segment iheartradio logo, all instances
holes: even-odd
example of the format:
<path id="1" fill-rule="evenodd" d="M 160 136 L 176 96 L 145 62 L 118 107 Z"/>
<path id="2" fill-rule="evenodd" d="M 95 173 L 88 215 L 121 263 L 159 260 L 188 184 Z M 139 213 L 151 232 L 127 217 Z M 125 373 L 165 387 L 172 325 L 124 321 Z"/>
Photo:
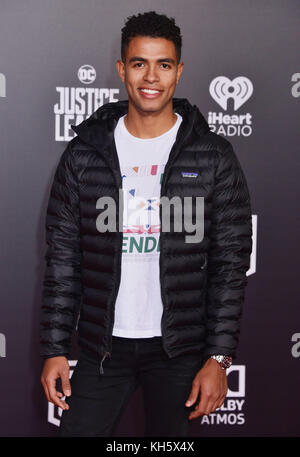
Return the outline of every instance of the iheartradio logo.
<path id="1" fill-rule="evenodd" d="M 232 98 L 234 102 L 234 111 L 238 110 L 251 96 L 253 92 L 253 85 L 251 81 L 247 77 L 241 76 L 237 77 L 232 80 L 224 76 L 218 76 L 212 80 L 210 84 L 209 89 L 210 94 L 215 101 L 224 109 L 222 110 L 227 110 L 228 99 Z"/>

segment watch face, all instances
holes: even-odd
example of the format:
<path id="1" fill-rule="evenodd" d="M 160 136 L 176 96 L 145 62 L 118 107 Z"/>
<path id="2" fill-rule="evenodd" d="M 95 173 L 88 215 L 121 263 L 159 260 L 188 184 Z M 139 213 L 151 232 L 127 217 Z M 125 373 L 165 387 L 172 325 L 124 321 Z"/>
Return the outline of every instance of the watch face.
<path id="1" fill-rule="evenodd" d="M 228 356 L 220 355 L 215 355 L 210 357 L 214 358 L 223 368 L 229 368 L 231 366 L 232 362 L 232 357 Z"/>
<path id="2" fill-rule="evenodd" d="M 229 368 L 231 366 L 232 362 L 232 358 L 228 356 L 224 356 L 223 361 L 222 359 L 222 364 L 224 367 L 225 368 Z"/>
<path id="3" fill-rule="evenodd" d="M 215 355 L 211 357 L 214 358 L 216 360 L 220 363 L 222 362 L 225 356 L 221 355 Z"/>

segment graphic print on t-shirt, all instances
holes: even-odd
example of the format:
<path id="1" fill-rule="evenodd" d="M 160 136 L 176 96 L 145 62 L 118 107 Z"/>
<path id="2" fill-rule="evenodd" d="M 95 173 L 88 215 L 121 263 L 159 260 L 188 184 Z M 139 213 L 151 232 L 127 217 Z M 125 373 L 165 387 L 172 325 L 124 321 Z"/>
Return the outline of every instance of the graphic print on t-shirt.
<path id="1" fill-rule="evenodd" d="M 153 260 L 153 257 L 158 255 L 159 251 L 159 243 L 160 221 L 159 213 L 160 201 L 160 188 L 165 164 L 148 164 L 122 168 L 122 181 L 124 202 L 123 219 L 123 247 L 122 252 L 125 261 Z M 144 197 L 146 188 L 150 188 L 153 192 L 153 196 Z"/>

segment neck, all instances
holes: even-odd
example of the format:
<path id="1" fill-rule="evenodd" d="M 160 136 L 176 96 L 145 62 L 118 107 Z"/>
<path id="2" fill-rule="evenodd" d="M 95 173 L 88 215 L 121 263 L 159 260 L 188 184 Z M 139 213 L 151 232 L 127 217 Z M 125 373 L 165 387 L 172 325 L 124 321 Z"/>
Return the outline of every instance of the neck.
<path id="1" fill-rule="evenodd" d="M 173 111 L 172 102 L 168 108 L 162 111 L 156 112 L 148 112 L 137 110 L 133 105 L 129 103 L 128 108 L 128 113 L 125 115 L 124 120 L 125 125 L 130 134 L 137 137 L 142 139 L 153 138 L 159 136 L 163 134 L 172 128 L 175 124 L 177 120 L 177 116 Z"/>

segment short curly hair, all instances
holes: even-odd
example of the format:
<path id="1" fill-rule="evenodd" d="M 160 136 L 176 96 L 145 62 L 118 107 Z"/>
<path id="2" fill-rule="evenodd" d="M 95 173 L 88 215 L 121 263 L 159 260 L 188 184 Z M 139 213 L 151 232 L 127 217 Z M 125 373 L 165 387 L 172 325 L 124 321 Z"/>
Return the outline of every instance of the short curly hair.
<path id="1" fill-rule="evenodd" d="M 138 36 L 160 37 L 174 42 L 177 59 L 177 63 L 179 63 L 181 58 L 182 38 L 180 28 L 175 23 L 174 18 L 169 18 L 163 14 L 159 14 L 154 11 L 147 11 L 149 12 L 140 13 L 128 17 L 124 27 L 121 29 L 122 33 L 121 40 L 121 57 L 123 62 L 125 62 L 126 54 L 131 38 Z"/>

